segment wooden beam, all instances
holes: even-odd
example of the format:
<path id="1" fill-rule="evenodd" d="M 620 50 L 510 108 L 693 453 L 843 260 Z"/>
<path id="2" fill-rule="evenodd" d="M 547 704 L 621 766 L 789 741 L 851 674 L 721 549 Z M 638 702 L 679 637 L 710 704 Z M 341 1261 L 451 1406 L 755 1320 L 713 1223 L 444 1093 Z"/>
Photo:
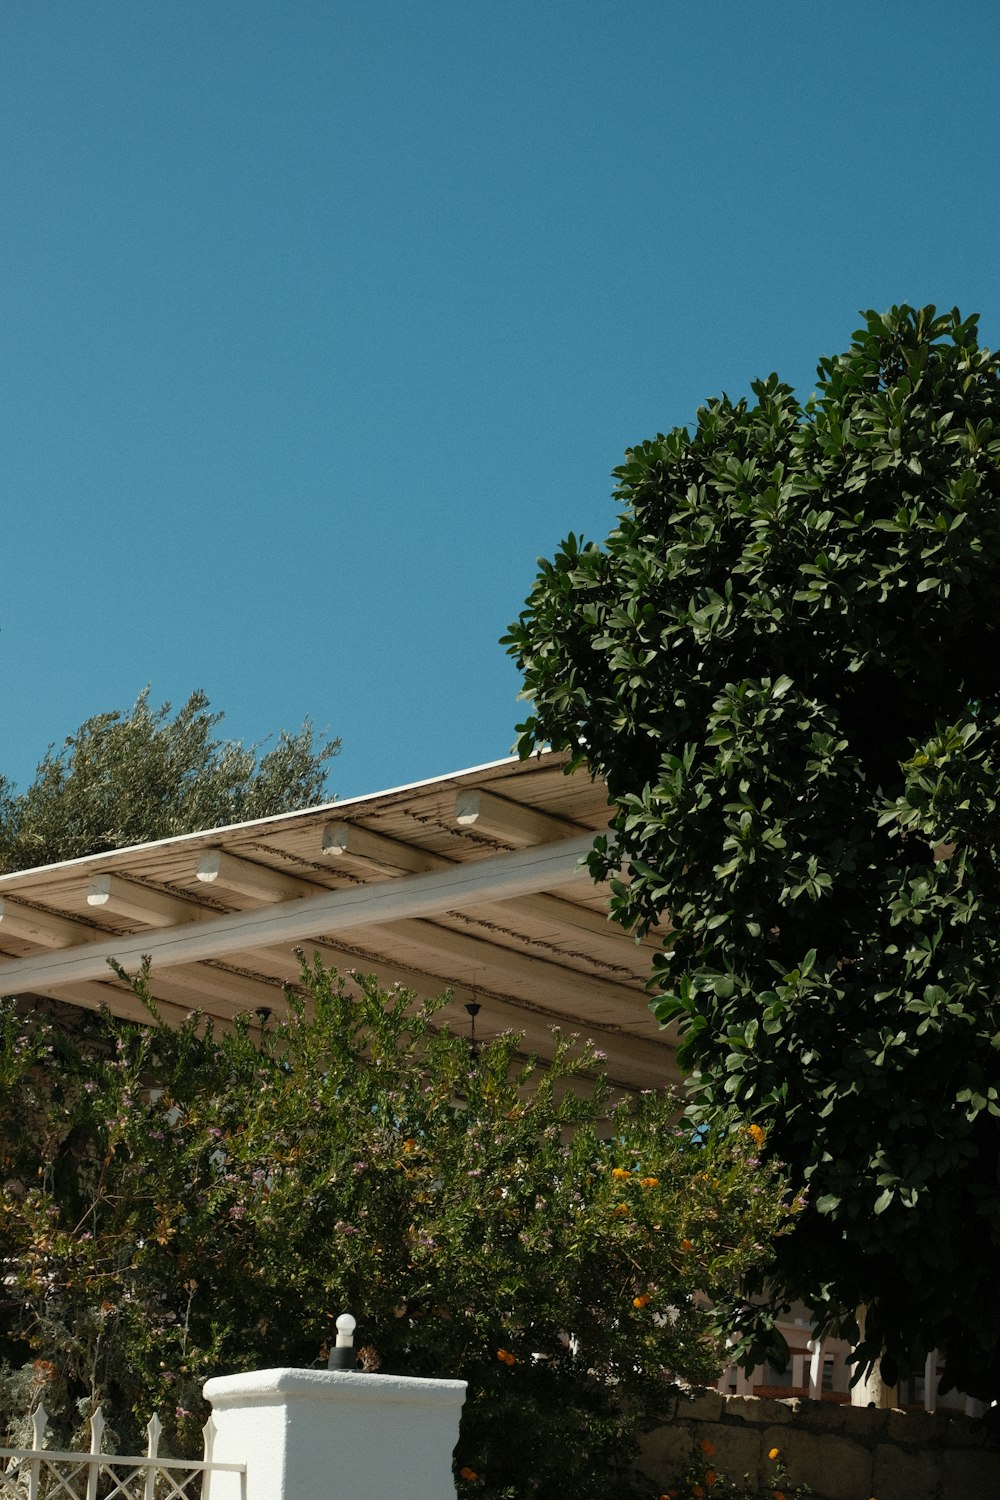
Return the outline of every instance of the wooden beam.
<path id="1" fill-rule="evenodd" d="M 7 937 L 30 943 L 46 949 L 68 948 L 85 942 L 98 935 L 94 928 L 58 915 L 14 902 L 3 896 L 0 900 L 0 944 Z"/>
<path id="2" fill-rule="evenodd" d="M 179 923 L 198 919 L 202 914 L 201 909 L 193 903 L 167 892 L 155 889 L 110 873 L 96 875 L 90 882 L 87 899 L 88 907 L 114 917 L 120 917 L 152 927 L 168 927 Z"/>
<path id="3" fill-rule="evenodd" d="M 191 1008 L 212 1011 L 214 1002 L 223 1002 L 229 1015 L 241 1012 L 254 1012 L 262 1007 L 274 1011 L 285 1003 L 282 985 L 268 984 L 265 979 L 231 971 L 213 964 L 203 963 L 164 970 L 162 977 L 164 992 L 177 995 L 177 986 L 183 986 L 185 993 L 190 996 L 189 1004 Z M 151 982 L 159 982 L 155 966 L 151 972 Z M 297 983 L 297 973 L 293 973 L 287 982 Z"/>
<path id="4" fill-rule="evenodd" d="M 490 838 L 517 846 L 540 844 L 564 839 L 579 832 L 579 826 L 549 814 L 503 798 L 484 790 L 468 790 L 457 793 L 455 804 L 455 820 L 459 827 L 473 830 Z"/>
<path id="5" fill-rule="evenodd" d="M 652 934 L 638 940 L 631 937 L 603 912 L 582 904 L 557 897 L 540 894 L 539 895 L 514 898 L 497 908 L 498 914 L 508 913 L 522 919 L 560 930 L 565 933 L 583 932 L 617 944 L 626 941 L 636 948 L 658 951 L 661 942 Z"/>
<path id="6" fill-rule="evenodd" d="M 105 1006 L 117 1017 L 145 1024 L 151 1024 L 152 1018 L 148 1010 L 129 988 L 110 975 L 108 983 L 93 981 L 74 986 L 71 993 L 59 988 L 53 990 L 37 989 L 32 994 L 58 1000 L 64 1004 L 71 1004 L 87 1010 L 97 1010 Z M 182 1004 L 175 1004 L 156 995 L 153 999 L 160 1017 L 169 1024 L 180 1024 L 192 1007 Z"/>
<path id="7" fill-rule="evenodd" d="M 330 822 L 323 830 L 322 853 L 332 860 L 358 863 L 394 874 L 425 872 L 432 869 L 448 867 L 452 862 L 442 856 L 347 822 Z"/>
<path id="8" fill-rule="evenodd" d="M 457 862 L 436 852 L 416 847 L 347 822 L 329 823 L 324 830 L 322 844 L 324 854 L 338 861 L 352 862 L 395 874 L 410 873 L 447 868 Z M 606 914 L 585 905 L 542 894 L 510 899 L 503 903 L 503 912 L 559 930 L 580 931 L 614 941 L 621 939 L 622 930 L 610 921 Z M 635 943 L 656 952 L 661 944 L 656 936 L 650 934 Z"/>
<path id="9" fill-rule="evenodd" d="M 197 866 L 196 877 L 201 884 L 223 895 L 230 894 L 264 903 L 273 903 L 296 899 L 316 892 L 323 888 L 271 868 L 220 850 L 213 850 L 206 853 Z"/>
<path id="10" fill-rule="evenodd" d="M 159 967 L 223 958 L 263 946 L 297 942 L 403 918 L 428 916 L 539 890 L 548 890 L 578 879 L 580 863 L 592 843 L 590 833 L 553 845 L 507 852 L 400 879 L 328 891 L 282 902 L 276 907 L 236 911 L 179 927 L 116 937 L 104 937 L 65 951 L 0 961 L 0 994 L 103 977 L 108 956 L 133 969 L 147 953 Z"/>
<path id="11" fill-rule="evenodd" d="M 374 973 L 384 988 L 397 983 L 423 997 L 434 997 L 451 988 L 455 993 L 455 1002 L 440 1013 L 456 1031 L 464 1031 L 469 1022 L 463 1008 L 466 999 L 475 996 L 484 1007 L 476 1026 L 488 1037 L 507 1030 L 523 1033 L 522 1056 L 531 1053 L 550 1058 L 553 1049 L 552 1026 L 559 1026 L 566 1032 L 578 1031 L 608 1055 L 603 1067 L 613 1084 L 631 1088 L 658 1087 L 680 1080 L 675 1060 L 676 1036 L 657 1028 L 651 1019 L 648 1031 L 637 1033 L 589 1019 L 585 1022 L 576 1013 L 555 1007 L 550 1010 L 519 1002 L 515 995 L 497 993 L 495 988 L 485 983 L 474 986 L 411 964 L 348 952 L 328 942 L 308 946 L 309 957 L 315 951 L 323 962 L 347 977 L 352 970 L 360 974 Z M 256 950 L 252 959 L 261 971 L 283 979 L 298 972 L 287 950 Z"/>
<path id="12" fill-rule="evenodd" d="M 467 965 L 473 970 L 502 971 L 514 982 L 520 981 L 553 993 L 572 991 L 574 1011 L 581 1023 L 591 1020 L 627 1026 L 630 1020 L 641 1020 L 644 1027 L 654 1026 L 648 1012 L 648 1000 L 640 983 L 633 987 L 560 964 L 549 956 L 541 957 L 524 948 L 497 943 L 474 932 L 459 931 L 428 920 L 401 920 L 381 928 L 387 936 Z"/>

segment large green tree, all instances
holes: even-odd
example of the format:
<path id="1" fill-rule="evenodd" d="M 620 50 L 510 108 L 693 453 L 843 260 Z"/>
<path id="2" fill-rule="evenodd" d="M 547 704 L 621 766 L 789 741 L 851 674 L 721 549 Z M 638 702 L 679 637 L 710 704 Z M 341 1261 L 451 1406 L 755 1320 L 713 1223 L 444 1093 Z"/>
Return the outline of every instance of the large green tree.
<path id="1" fill-rule="evenodd" d="M 855 1310 L 866 1308 L 862 1352 L 889 1380 L 938 1346 L 953 1382 L 976 1395 L 1000 1396 L 1000 1178 L 1000 360 L 977 342 L 977 318 L 903 306 L 866 318 L 845 354 L 821 360 L 816 393 L 803 403 L 775 375 L 753 385 L 753 400 L 712 400 L 695 423 L 634 447 L 616 473 L 620 521 L 602 547 L 572 536 L 542 569 L 509 641 L 534 707 L 522 730 L 521 751 L 547 740 L 606 778 L 615 807 L 612 835 L 593 852 L 594 875 L 615 877 L 614 915 L 631 928 L 661 927 L 654 1010 L 664 1022 L 678 1022 L 697 1117 L 754 1119 L 809 1189 L 809 1208 L 780 1248 L 776 1295 L 807 1297 L 830 1327 L 856 1337 Z"/>
<path id="2" fill-rule="evenodd" d="M 40 763 L 34 782 L 21 794 L 0 780 L 0 871 L 24 869 L 174 835 L 277 814 L 323 801 L 328 763 L 340 742 L 317 743 L 308 720 L 296 734 L 281 733 L 273 747 L 260 757 L 257 747 L 218 738 L 216 731 L 224 715 L 210 710 L 206 694 L 197 691 L 174 713 L 169 703 L 151 709 L 146 689 L 129 712 L 112 711 L 89 718 L 57 751 L 51 748 Z"/>

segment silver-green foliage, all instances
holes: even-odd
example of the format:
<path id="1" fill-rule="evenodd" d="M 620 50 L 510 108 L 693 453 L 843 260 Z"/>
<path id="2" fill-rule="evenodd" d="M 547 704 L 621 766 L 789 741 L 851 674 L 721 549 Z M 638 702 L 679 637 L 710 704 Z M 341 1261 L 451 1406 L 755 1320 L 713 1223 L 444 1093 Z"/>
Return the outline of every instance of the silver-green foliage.
<path id="1" fill-rule="evenodd" d="M 175 714 L 168 703 L 151 709 L 146 689 L 129 712 L 113 711 L 91 717 L 56 751 L 50 748 L 40 764 L 34 782 L 21 794 L 0 781 L 0 871 L 23 869 L 170 836 L 286 812 L 324 800 L 328 764 L 340 742 L 316 743 L 310 722 L 295 734 L 280 733 L 276 745 L 259 758 L 257 747 L 215 737 L 223 714 L 210 711 L 206 694 L 195 691 Z"/>

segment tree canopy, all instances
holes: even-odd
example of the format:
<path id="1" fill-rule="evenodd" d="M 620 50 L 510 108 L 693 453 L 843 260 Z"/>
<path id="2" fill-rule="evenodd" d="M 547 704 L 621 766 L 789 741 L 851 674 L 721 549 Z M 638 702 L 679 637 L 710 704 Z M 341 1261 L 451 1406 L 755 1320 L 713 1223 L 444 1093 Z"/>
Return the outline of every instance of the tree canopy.
<path id="1" fill-rule="evenodd" d="M 223 713 L 210 711 L 207 695 L 195 691 L 175 714 L 169 703 L 151 709 L 146 689 L 129 712 L 112 711 L 89 718 L 57 751 L 51 748 L 40 763 L 34 782 L 22 793 L 0 782 L 0 872 L 23 869 L 202 829 L 279 814 L 324 801 L 328 763 L 340 747 L 337 740 L 317 744 L 309 721 L 295 734 L 281 733 L 273 747 L 260 757 L 257 747 L 215 737 Z"/>
<path id="2" fill-rule="evenodd" d="M 603 546 L 571 536 L 541 569 L 524 611 L 507 638 L 534 706 L 520 733 L 522 754 L 546 740 L 607 779 L 615 809 L 612 832 L 590 859 L 595 877 L 613 877 L 613 912 L 626 926 L 662 930 L 653 1009 L 664 1023 L 677 1021 L 697 1119 L 755 1119 L 809 1190 L 809 1207 L 780 1248 L 774 1295 L 806 1297 L 830 1327 L 856 1337 L 855 1310 L 866 1308 L 862 1354 L 892 1379 L 939 1347 L 951 1381 L 975 1395 L 1000 1396 L 1000 1306 L 993 1273 L 1000 1250 L 1000 608 L 1000 361 L 977 341 L 977 318 L 904 306 L 868 314 L 846 353 L 820 361 L 816 393 L 803 402 L 774 375 L 753 385 L 753 400 L 714 399 L 698 412 L 695 429 L 679 428 L 629 449 L 615 477 L 623 514 Z"/>

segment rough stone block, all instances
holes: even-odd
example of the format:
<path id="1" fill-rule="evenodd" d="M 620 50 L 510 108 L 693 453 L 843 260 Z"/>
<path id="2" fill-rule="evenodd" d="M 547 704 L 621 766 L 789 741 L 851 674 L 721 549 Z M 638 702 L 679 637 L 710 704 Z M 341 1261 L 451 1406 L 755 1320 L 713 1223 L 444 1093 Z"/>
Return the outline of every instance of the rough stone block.
<path id="1" fill-rule="evenodd" d="M 713 1452 L 705 1458 L 706 1467 L 711 1467 L 735 1480 L 740 1480 L 746 1473 L 754 1484 L 758 1480 L 760 1460 L 760 1429 L 733 1425 L 723 1425 L 706 1429 L 698 1433 L 699 1441 L 709 1440 L 713 1445 Z"/>
<path id="2" fill-rule="evenodd" d="M 794 1401 L 787 1402 L 752 1396 L 734 1396 L 725 1398 L 724 1416 L 737 1416 L 742 1420 L 751 1421 L 760 1425 L 790 1423 L 794 1418 L 796 1405 Z"/>
<path id="3" fill-rule="evenodd" d="M 761 1423 L 783 1424 L 792 1422 L 795 1418 L 795 1414 L 798 1407 L 798 1398 L 785 1400 L 766 1398 L 759 1398 L 759 1419 Z"/>
<path id="4" fill-rule="evenodd" d="M 767 1454 L 771 1447 L 778 1447 L 791 1477 L 791 1484 L 806 1483 L 827 1500 L 856 1500 L 877 1494 L 872 1487 L 872 1457 L 868 1449 L 845 1437 L 829 1435 L 814 1435 L 791 1428 L 767 1430 L 764 1435 L 763 1454 Z M 766 1459 L 769 1480 L 774 1467 Z"/>
<path id="5" fill-rule="evenodd" d="M 807 1430 L 819 1433 L 838 1433 L 851 1429 L 854 1409 L 849 1406 L 838 1403 L 808 1400 L 803 1402 L 795 1421 Z"/>
<path id="6" fill-rule="evenodd" d="M 918 1447 L 925 1447 L 932 1443 L 940 1429 L 934 1418 L 925 1412 L 908 1412 L 897 1410 L 891 1410 L 886 1413 L 885 1434 L 890 1441 L 909 1448 Z"/>
<path id="7" fill-rule="evenodd" d="M 724 1421 L 734 1420 L 742 1423 L 753 1424 L 759 1427 L 765 1423 L 787 1422 L 792 1420 L 792 1413 L 778 1403 L 763 1400 L 759 1398 L 734 1396 L 726 1398 L 723 1416 Z"/>
<path id="8" fill-rule="evenodd" d="M 850 1436 L 864 1442 L 874 1442 L 884 1436 L 889 1418 L 893 1414 L 889 1410 L 873 1407 L 858 1407 L 848 1406 L 840 1409 L 850 1415 L 845 1418 L 844 1426 L 841 1430 L 848 1432 Z"/>
<path id="9" fill-rule="evenodd" d="M 691 1428 L 681 1423 L 676 1423 L 656 1428 L 640 1437 L 638 1454 L 632 1466 L 663 1490 L 672 1484 L 689 1459 L 692 1451 L 693 1434 Z"/>
<path id="10" fill-rule="evenodd" d="M 698 1391 L 693 1398 L 682 1398 L 678 1406 L 677 1415 L 679 1420 L 688 1421 L 693 1420 L 711 1422 L 719 1421 L 722 1417 L 727 1399 L 715 1391 Z"/>
<path id="11" fill-rule="evenodd" d="M 870 1494 L 881 1500 L 938 1500 L 938 1470 L 936 1455 L 929 1452 L 919 1452 L 887 1444 L 880 1444 L 875 1448 L 872 1488 Z"/>
<path id="12" fill-rule="evenodd" d="M 996 1500 L 1000 1500 L 1000 1455 L 996 1451 L 954 1450 L 942 1450 L 939 1455 L 940 1493 L 949 1500 Z"/>

